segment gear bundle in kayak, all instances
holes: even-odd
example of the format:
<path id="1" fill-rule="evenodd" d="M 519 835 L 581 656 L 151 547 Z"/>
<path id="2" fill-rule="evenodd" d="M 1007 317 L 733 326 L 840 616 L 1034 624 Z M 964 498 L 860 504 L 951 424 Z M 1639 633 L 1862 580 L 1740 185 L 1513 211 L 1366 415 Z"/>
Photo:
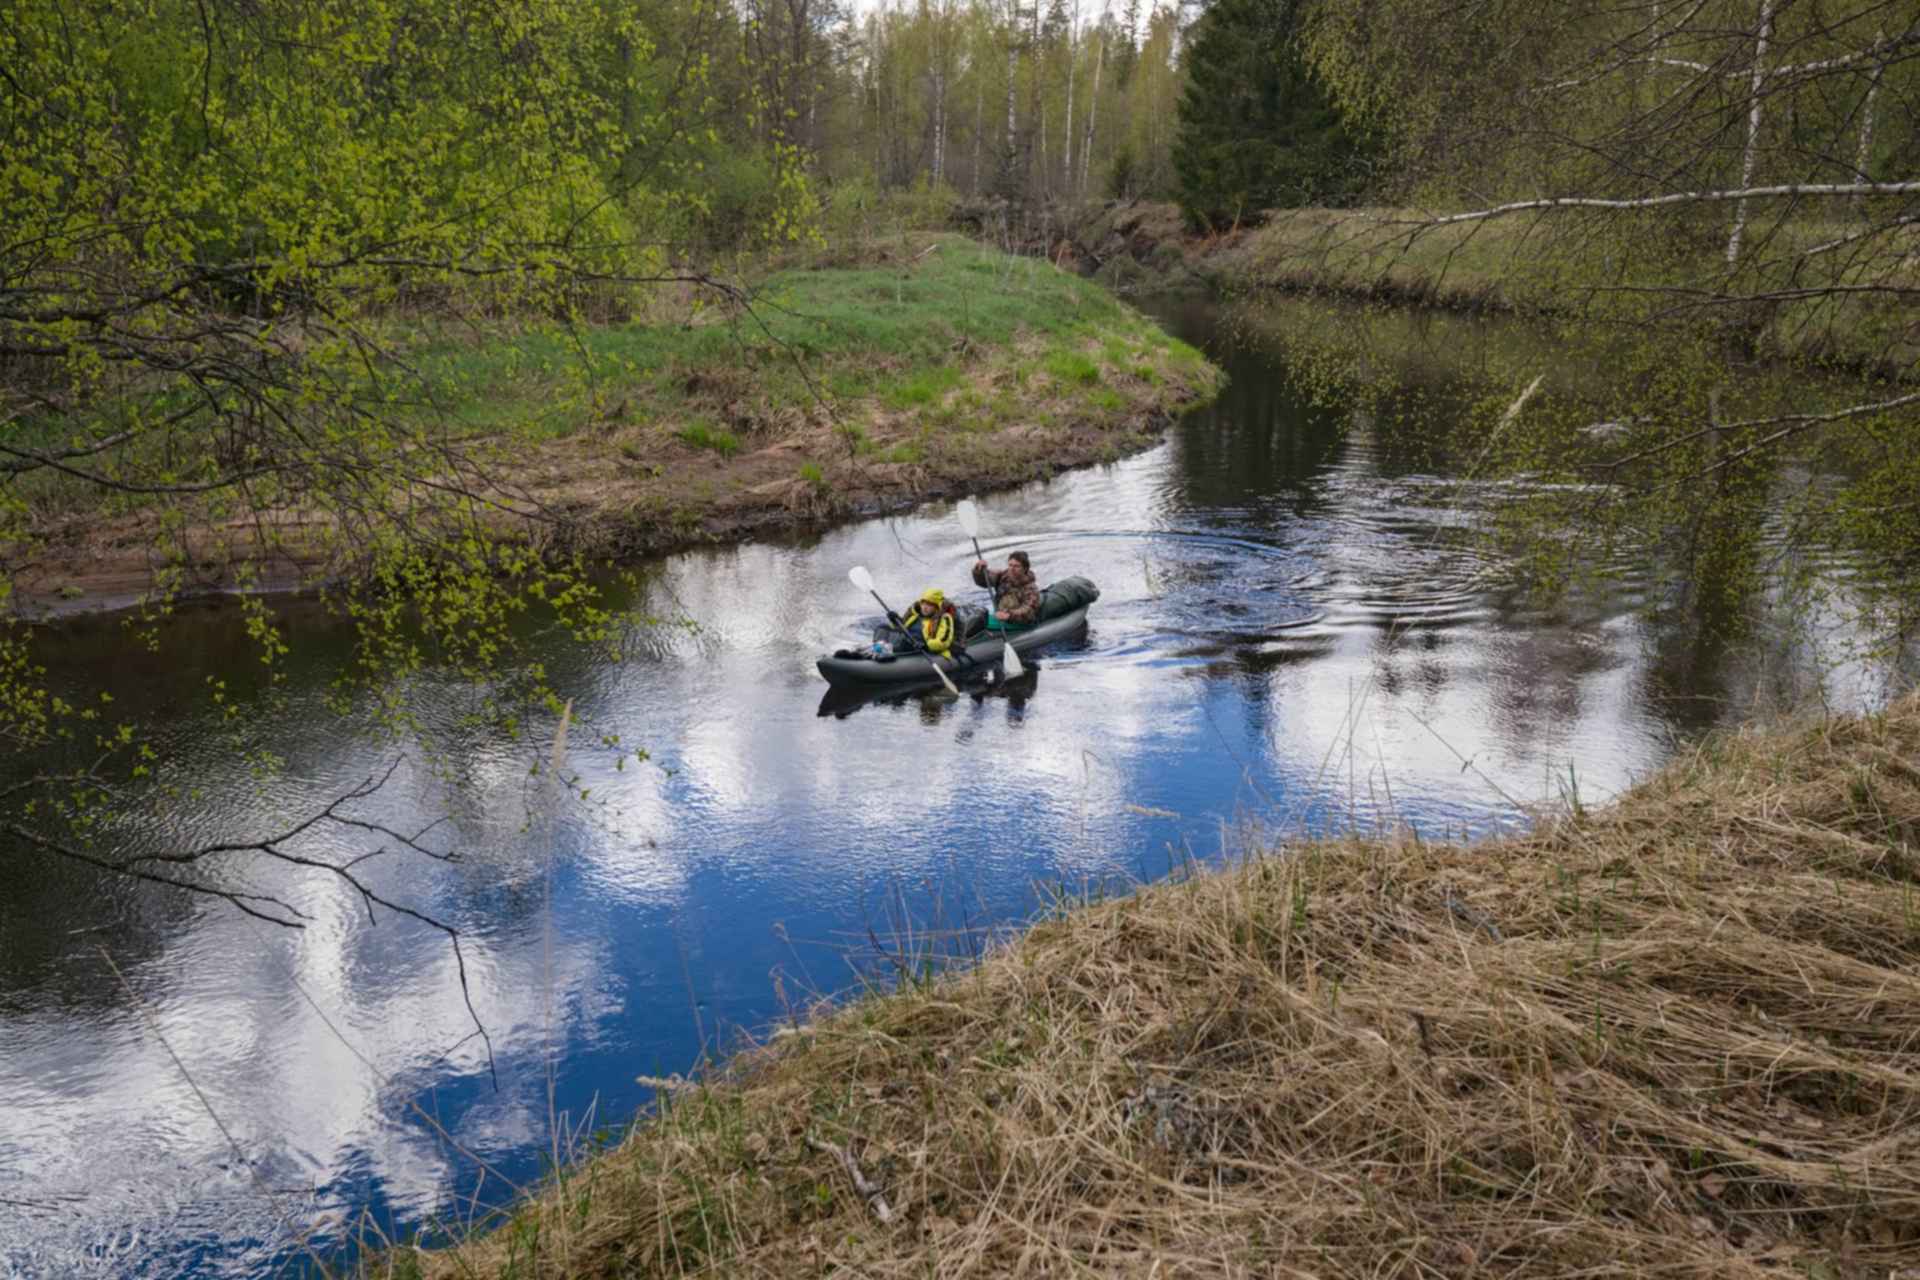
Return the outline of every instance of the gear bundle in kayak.
<path id="1" fill-rule="evenodd" d="M 842 649 L 817 659 L 817 669 L 835 687 L 869 687 L 944 682 L 943 678 L 965 678 L 976 670 L 991 669 L 1000 663 L 1008 645 L 1021 655 L 1077 633 L 1086 626 L 1088 607 L 1099 598 L 1099 589 L 1088 578 L 1076 576 L 1055 582 L 1042 591 L 1039 621 L 1032 625 L 989 629 L 986 609 L 964 605 L 955 609 L 956 639 L 951 655 L 939 658 L 911 648 L 876 655 L 871 649 Z M 902 635 L 892 627 L 878 630 L 874 638 L 900 650 Z"/>

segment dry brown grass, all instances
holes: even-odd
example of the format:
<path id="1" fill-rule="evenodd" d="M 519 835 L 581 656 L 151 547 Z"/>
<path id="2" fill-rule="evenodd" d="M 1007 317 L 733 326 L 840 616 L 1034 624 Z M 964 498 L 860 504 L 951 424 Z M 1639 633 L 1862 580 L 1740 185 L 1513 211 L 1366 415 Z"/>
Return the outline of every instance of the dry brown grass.
<path id="1" fill-rule="evenodd" d="M 970 971 L 859 1001 L 739 1058 L 725 1075 L 685 1092 L 620 1148 L 574 1170 L 498 1229 L 450 1252 L 377 1263 L 436 1276 L 1479 1275 L 1920 1276 L 1920 700 L 1880 716 L 1713 740 L 1606 810 L 1557 821 L 1528 836 L 1469 847 L 1392 840 L 1299 844 L 1214 872 L 1053 915 Z M 886 1226 L 821 1143 L 848 1148 L 894 1209 Z"/>

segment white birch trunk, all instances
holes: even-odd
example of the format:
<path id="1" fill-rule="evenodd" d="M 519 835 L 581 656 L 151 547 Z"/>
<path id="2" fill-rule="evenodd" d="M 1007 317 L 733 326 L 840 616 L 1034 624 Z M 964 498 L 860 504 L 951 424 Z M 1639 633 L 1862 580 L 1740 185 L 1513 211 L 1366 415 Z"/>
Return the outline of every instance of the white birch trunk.
<path id="1" fill-rule="evenodd" d="M 1747 136 L 1743 156 L 1739 188 L 1750 188 L 1756 163 L 1763 108 L 1763 94 L 1768 73 L 1765 61 L 1770 40 L 1776 0 L 1761 0 L 1754 57 L 1750 79 L 1750 99 Z M 1735 216 L 1726 251 L 1726 259 L 1729 267 L 1737 265 L 1748 217 L 1748 204 L 1743 198 L 1736 206 Z"/>
<path id="2" fill-rule="evenodd" d="M 1856 159 L 1856 177 L 1863 181 L 1868 179 L 1867 169 L 1871 158 L 1876 100 L 1886 63 L 1884 59 L 1873 73 L 1863 105 L 1861 127 Z M 1864 212 L 1865 201 L 1863 196 L 1856 196 L 1853 201 L 1856 212 Z M 1884 31 L 1876 33 L 1876 46 L 1884 41 Z"/>
<path id="3" fill-rule="evenodd" d="M 1071 195 L 1074 185 L 1075 168 L 1074 159 L 1074 105 L 1077 56 L 1076 42 L 1079 10 L 1079 0 L 1074 0 L 1070 13 L 1067 46 L 1068 73 L 1063 136 L 1063 194 Z"/>
<path id="4" fill-rule="evenodd" d="M 1044 197 L 1046 192 L 1048 170 L 1046 116 L 1044 97 L 1037 97 L 1037 166 L 1034 171 L 1036 183 L 1040 189 L 1037 194 Z M 1041 64 L 1036 62 L 1036 76 Z"/>
<path id="5" fill-rule="evenodd" d="M 1017 11 L 1010 10 L 1007 56 L 1005 151 L 1010 166 L 1016 143 L 1016 94 L 1019 50 L 1017 24 Z"/>
<path id="6" fill-rule="evenodd" d="M 1041 13 L 1039 0 L 1034 0 L 1031 10 L 1032 20 L 1029 46 L 1033 53 L 1030 73 L 1033 90 L 1033 110 L 1037 141 L 1036 163 L 1028 168 L 1023 177 L 1030 175 L 1038 190 L 1034 193 L 1044 197 L 1048 176 L 1046 142 L 1046 122 L 1043 81 L 1045 68 L 1044 51 L 1040 38 Z"/>
<path id="7" fill-rule="evenodd" d="M 1108 41 L 1106 24 L 1107 8 L 1103 3 L 1100 26 L 1100 39 L 1081 150 L 1081 166 L 1079 178 L 1079 190 L 1083 195 L 1089 186 L 1090 164 L 1094 140 L 1101 81 Z"/>
<path id="8" fill-rule="evenodd" d="M 973 139 L 971 180 L 974 194 L 978 196 L 983 189 L 981 181 L 981 150 L 984 133 L 984 71 L 977 58 L 972 59 L 976 84 L 976 126 Z"/>
<path id="9" fill-rule="evenodd" d="M 932 164 L 932 177 L 936 185 L 943 181 L 946 135 L 945 99 L 946 79 L 943 74 L 936 78 L 934 113 L 934 130 Z"/>

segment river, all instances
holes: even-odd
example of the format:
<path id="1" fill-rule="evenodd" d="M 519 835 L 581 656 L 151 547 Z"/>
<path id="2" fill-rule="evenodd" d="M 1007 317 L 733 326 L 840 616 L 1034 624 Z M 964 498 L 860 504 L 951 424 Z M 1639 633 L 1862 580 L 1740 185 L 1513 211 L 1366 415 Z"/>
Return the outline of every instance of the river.
<path id="1" fill-rule="evenodd" d="M 556 805 L 530 770 L 551 727 L 517 742 L 460 728 L 477 693 L 447 672 L 414 681 L 407 705 L 456 749 L 427 762 L 404 734 L 382 739 L 329 707 L 350 633 L 309 602 L 280 604 L 296 649 L 281 699 L 261 702 L 258 666 L 233 608 L 190 609 L 151 652 L 114 617 L 76 618 L 47 631 L 54 679 L 100 683 L 154 724 L 178 798 L 112 833 L 120 851 L 275 833 L 366 778 L 392 775 L 351 813 L 412 834 L 456 863 L 396 852 L 361 864 L 370 886 L 461 931 L 458 957 L 444 933 L 364 902 L 327 878 L 229 862 L 252 889 L 284 896 L 310 917 L 304 930 L 279 928 L 212 901 L 10 849 L 0 899 L 0 1276 L 261 1276 L 475 1212 L 630 1115 L 652 1095 L 636 1077 L 669 1074 L 859 980 L 886 981 L 895 954 L 965 954 L 1058 891 L 1103 892 L 1284 834 L 1407 825 L 1427 836 L 1481 835 L 1524 822 L 1529 806 L 1601 799 L 1660 765 L 1679 744 L 1774 697 L 1786 673 L 1813 680 L 1833 705 L 1871 705 L 1890 677 L 1840 654 L 1843 620 L 1736 647 L 1648 617 L 1633 574 L 1599 597 L 1545 608 L 1502 590 L 1471 533 L 1488 495 L 1366 417 L 1304 402 L 1261 341 L 1229 336 L 1209 302 L 1161 300 L 1157 314 L 1230 370 L 1230 390 L 1145 454 L 980 500 L 989 556 L 1028 548 L 1041 577 L 1089 575 L 1102 590 L 1085 637 L 1041 655 L 1029 680 L 964 695 L 859 704 L 827 698 L 811 657 L 864 631 L 876 609 L 846 578 L 864 563 L 896 608 L 931 584 L 967 600 L 970 549 L 947 504 L 810 536 L 679 555 L 645 567 L 639 604 L 663 618 L 618 666 L 555 639 L 547 665 L 576 710 L 567 757 L 586 798 Z M 338 858 L 382 847 L 379 834 L 332 824 L 288 843 L 303 857 Z M 609 735 L 650 754 L 616 769 Z"/>

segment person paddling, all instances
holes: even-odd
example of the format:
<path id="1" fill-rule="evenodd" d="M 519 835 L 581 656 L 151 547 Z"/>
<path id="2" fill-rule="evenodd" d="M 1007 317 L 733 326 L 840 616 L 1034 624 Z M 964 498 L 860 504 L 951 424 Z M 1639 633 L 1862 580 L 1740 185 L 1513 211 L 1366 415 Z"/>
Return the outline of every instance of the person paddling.
<path id="1" fill-rule="evenodd" d="M 905 619 L 890 619 L 908 635 L 910 641 L 920 643 L 930 654 L 949 657 L 955 630 L 955 610 L 945 602 L 943 593 L 937 587 L 924 592 L 911 609 Z"/>
<path id="2" fill-rule="evenodd" d="M 995 594 L 995 607 L 988 621 L 989 628 L 1004 630 L 1007 623 L 1016 626 L 1033 625 L 1039 618 L 1041 599 L 1026 551 L 1015 551 L 1010 554 L 1005 569 L 992 571 L 985 560 L 975 561 L 972 572 L 973 580 L 977 585 L 991 589 Z"/>

